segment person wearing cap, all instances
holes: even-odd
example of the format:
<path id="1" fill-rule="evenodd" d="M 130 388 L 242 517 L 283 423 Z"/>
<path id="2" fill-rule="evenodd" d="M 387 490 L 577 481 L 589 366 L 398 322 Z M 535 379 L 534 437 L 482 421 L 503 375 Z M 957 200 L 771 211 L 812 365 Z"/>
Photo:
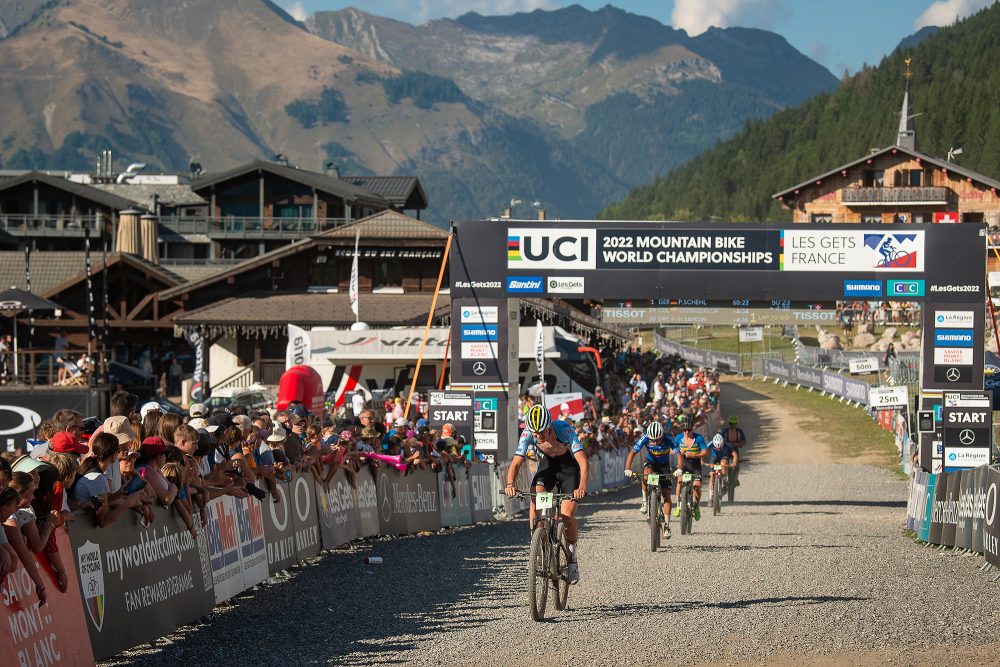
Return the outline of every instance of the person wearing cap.
<path id="1" fill-rule="evenodd" d="M 77 458 L 88 453 L 88 447 L 83 443 L 72 433 L 68 431 L 58 431 L 52 438 L 49 444 L 49 451 L 72 454 Z"/>
<path id="2" fill-rule="evenodd" d="M 192 419 L 202 418 L 203 419 L 207 417 L 208 413 L 206 406 L 201 403 L 194 403 L 189 406 L 188 411 L 189 417 Z"/>
<path id="3" fill-rule="evenodd" d="M 144 420 L 149 413 L 154 412 L 160 413 L 162 410 L 160 404 L 154 401 L 150 401 L 145 403 L 140 407 L 139 411 L 140 417 Z"/>

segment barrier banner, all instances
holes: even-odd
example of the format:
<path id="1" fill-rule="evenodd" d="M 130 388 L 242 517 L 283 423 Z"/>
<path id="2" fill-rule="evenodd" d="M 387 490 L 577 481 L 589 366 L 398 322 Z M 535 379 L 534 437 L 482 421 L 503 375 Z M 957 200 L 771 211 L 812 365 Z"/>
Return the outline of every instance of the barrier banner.
<path id="1" fill-rule="evenodd" d="M 914 476 L 915 482 L 916 492 L 913 500 L 914 504 L 913 511 L 913 520 L 912 529 L 919 537 L 922 527 L 926 521 L 926 500 L 928 480 L 928 474 L 924 471 L 919 471 L 925 474 Z"/>
<path id="2" fill-rule="evenodd" d="M 739 355 L 734 353 L 712 352 L 710 356 L 712 364 L 718 370 L 724 372 L 739 372 L 741 368 Z"/>
<path id="3" fill-rule="evenodd" d="M 863 381 L 841 376 L 843 379 L 844 392 L 843 397 L 860 404 L 866 404 L 868 399 L 869 384 Z"/>
<path id="4" fill-rule="evenodd" d="M 383 468 L 377 472 L 377 493 L 380 528 L 380 534 L 391 535 L 437 530 L 441 527 L 438 485 L 435 473 L 425 470 L 417 470 L 405 477 L 397 471 Z"/>
<path id="5" fill-rule="evenodd" d="M 499 476 L 496 481 L 497 487 L 497 494 L 501 499 L 506 516 L 511 517 L 528 509 L 529 505 L 528 499 L 521 500 L 500 495 L 507 478 L 510 462 L 505 461 L 498 464 Z M 533 462 L 526 460 L 519 470 L 516 479 L 516 488 L 527 491 L 535 466 Z"/>
<path id="6" fill-rule="evenodd" d="M 203 568 L 200 550 L 181 520 L 170 509 L 154 506 L 155 520 L 147 529 L 138 525 L 138 516 L 130 512 L 116 522 L 103 528 L 97 527 L 90 516 L 80 514 L 71 525 L 69 537 L 72 547 L 65 553 L 76 563 L 94 656 L 101 659 L 162 636 L 210 612 L 215 603 L 210 570 Z"/>
<path id="7" fill-rule="evenodd" d="M 263 509 L 262 514 L 266 547 L 268 570 L 268 574 L 272 576 L 286 569 L 297 562 L 294 532 L 292 517 L 293 510 L 289 490 L 289 484 L 285 482 L 276 482 L 276 489 L 280 502 L 276 503 L 271 500 Z"/>
<path id="8" fill-rule="evenodd" d="M 603 488 L 603 457 L 607 455 L 605 450 L 601 450 L 598 454 L 589 458 L 587 489 L 588 493 L 599 493 Z"/>
<path id="9" fill-rule="evenodd" d="M 973 525 L 972 549 L 976 552 L 982 554 L 985 548 L 985 515 L 988 467 L 983 466 L 973 469 L 974 476 Z"/>
<path id="10" fill-rule="evenodd" d="M 243 583 L 244 591 L 265 581 L 268 575 L 268 567 L 263 524 L 263 502 L 251 497 L 241 499 L 232 499 L 236 518 L 236 524 L 240 547 L 240 555 L 243 573 Z M 273 504 L 273 500 L 269 496 L 264 502 Z"/>
<path id="11" fill-rule="evenodd" d="M 1000 511 L 1000 502 L 997 501 L 1000 494 L 1000 471 L 994 468 L 983 467 L 987 470 L 985 479 L 984 528 L 984 546 L 983 553 L 987 561 L 994 566 L 1000 567 Z"/>
<path id="12" fill-rule="evenodd" d="M 203 528 L 210 561 L 216 604 L 226 600 L 244 591 L 239 539 L 237 535 L 234 500 L 231 496 L 221 496 L 209 502 L 205 509 L 207 516 L 207 525 Z"/>
<path id="13" fill-rule="evenodd" d="M 470 470 L 469 485 L 471 505 L 471 521 L 475 523 L 490 521 L 494 518 L 493 511 L 494 497 L 492 491 L 492 479 L 494 472 L 491 466 L 484 464 L 473 464 Z"/>
<path id="14" fill-rule="evenodd" d="M 959 488 L 957 499 L 957 522 L 954 541 L 955 548 L 970 549 L 972 544 L 972 526 L 973 486 L 975 475 L 975 470 L 963 470 L 958 474 L 959 480 L 958 484 Z"/>
<path id="15" fill-rule="evenodd" d="M 809 367 L 797 365 L 792 365 L 792 373 L 793 381 L 797 384 L 806 387 L 818 389 L 823 389 L 823 373 L 821 370 Z"/>
<path id="16" fill-rule="evenodd" d="M 293 506 L 292 517 L 296 557 L 298 561 L 318 555 L 321 550 L 319 534 L 317 505 L 315 501 L 314 478 L 312 474 L 302 473 L 295 476 L 289 484 L 289 493 Z"/>
<path id="17" fill-rule="evenodd" d="M 95 662 L 87 629 L 76 570 L 71 564 L 73 551 L 65 527 L 56 528 L 56 543 L 63 560 L 68 579 L 67 593 L 60 593 L 55 576 L 43 554 L 35 554 L 48 596 L 46 606 L 38 607 L 34 584 L 23 566 L 8 575 L 0 586 L 0 624 L 5 630 L 0 636 L 0 664 L 15 666 L 56 665 L 93 666 Z"/>
<path id="18" fill-rule="evenodd" d="M 379 535 L 378 500 L 375 479 L 370 467 L 366 465 L 355 475 L 355 500 L 358 514 L 357 537 L 366 537 Z"/>
<path id="19" fill-rule="evenodd" d="M 942 532 L 943 527 L 942 522 L 943 509 L 947 495 L 950 473 L 940 473 L 937 478 L 937 482 L 931 500 L 930 530 L 928 536 L 928 541 L 933 544 L 941 544 Z"/>
<path id="20" fill-rule="evenodd" d="M 845 377 L 833 372 L 827 371 L 822 371 L 822 390 L 828 393 L 838 396 L 843 396 L 845 392 Z M 867 403 L 867 390 L 865 399 Z"/>
<path id="21" fill-rule="evenodd" d="M 356 509 L 355 492 L 350 485 L 344 470 L 339 469 L 329 483 L 329 490 L 316 480 L 314 484 L 322 549 L 331 549 L 349 542 L 358 536 L 358 513 Z"/>
<path id="22" fill-rule="evenodd" d="M 924 509 L 924 518 L 920 525 L 918 537 L 921 541 L 930 542 L 930 531 L 932 520 L 932 512 L 939 473 L 930 473 L 928 479 Z"/>
<path id="23" fill-rule="evenodd" d="M 783 362 L 769 359 L 763 359 L 763 375 L 767 377 L 772 377 L 787 382 L 792 382 L 791 371 L 789 365 Z"/>
<path id="24" fill-rule="evenodd" d="M 437 473 L 439 494 L 441 506 L 441 526 L 447 526 L 468 525 L 472 523 L 472 513 L 470 503 L 471 492 L 469 480 L 464 466 L 455 466 L 456 479 L 454 483 L 448 481 L 447 475 L 444 471 Z"/>
<path id="25" fill-rule="evenodd" d="M 907 504 L 907 509 L 906 528 L 909 530 L 916 530 L 918 514 L 918 507 L 922 497 L 922 492 L 925 482 L 925 478 L 919 470 L 911 477 L 911 481 Z"/>
<path id="26" fill-rule="evenodd" d="M 961 475 L 957 473 L 953 473 L 948 476 L 948 481 L 945 498 L 941 512 L 942 532 L 940 544 L 953 547 L 956 546 L 955 540 L 957 531 L 958 513 L 958 500 L 961 484 Z"/>

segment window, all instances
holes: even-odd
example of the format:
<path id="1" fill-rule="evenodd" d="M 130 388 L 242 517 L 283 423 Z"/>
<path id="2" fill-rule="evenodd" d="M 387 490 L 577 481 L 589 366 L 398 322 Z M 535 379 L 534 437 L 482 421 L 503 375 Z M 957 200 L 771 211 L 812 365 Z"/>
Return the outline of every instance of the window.
<path id="1" fill-rule="evenodd" d="M 222 203 L 220 206 L 221 217 L 259 217 L 259 204 L 255 203 Z"/>
<path id="2" fill-rule="evenodd" d="M 863 173 L 863 187 L 883 187 L 884 177 L 884 170 L 868 170 Z"/>
<path id="3" fill-rule="evenodd" d="M 274 204 L 274 217 L 285 218 L 312 218 L 312 204 Z"/>
<path id="4" fill-rule="evenodd" d="M 882 223 L 882 219 L 881 214 L 877 213 L 863 213 L 861 217 L 861 222 L 867 224 L 878 224 Z"/>
<path id="5" fill-rule="evenodd" d="M 973 223 L 984 224 L 984 212 L 963 212 L 961 217 L 963 223 Z"/>
<path id="6" fill-rule="evenodd" d="M 375 263 L 375 274 L 373 278 L 373 288 L 390 287 L 401 287 L 403 275 L 403 263 L 396 261 L 383 261 Z"/>
<path id="7" fill-rule="evenodd" d="M 810 221 L 815 224 L 829 224 L 833 222 L 832 214 L 826 213 L 813 213 L 810 217 Z"/>
<path id="8" fill-rule="evenodd" d="M 908 177 L 906 181 L 908 186 L 915 187 L 920 187 L 924 185 L 923 180 L 924 174 L 922 170 L 911 170 L 906 173 Z"/>
<path id="9" fill-rule="evenodd" d="M 925 224 L 930 222 L 930 216 L 926 213 L 912 213 L 912 222 L 916 224 Z"/>

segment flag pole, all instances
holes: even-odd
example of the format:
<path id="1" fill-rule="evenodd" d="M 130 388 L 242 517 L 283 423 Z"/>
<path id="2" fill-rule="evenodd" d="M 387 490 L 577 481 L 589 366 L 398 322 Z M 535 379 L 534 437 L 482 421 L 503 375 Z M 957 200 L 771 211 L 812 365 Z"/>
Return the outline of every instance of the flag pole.
<path id="1" fill-rule="evenodd" d="M 358 256 L 359 248 L 360 228 L 357 227 L 354 253 L 349 290 L 349 295 L 351 306 L 356 318 L 356 325 L 359 321 L 359 281 Z"/>
<path id="2" fill-rule="evenodd" d="M 448 261 L 453 235 L 449 234 L 442 259 L 436 286 L 430 310 L 428 316 L 419 352 L 415 371 L 412 380 L 404 411 L 404 419 L 408 417 L 410 407 L 413 394 L 415 390 L 429 333 L 437 303 L 445 270 L 448 265 Z"/>

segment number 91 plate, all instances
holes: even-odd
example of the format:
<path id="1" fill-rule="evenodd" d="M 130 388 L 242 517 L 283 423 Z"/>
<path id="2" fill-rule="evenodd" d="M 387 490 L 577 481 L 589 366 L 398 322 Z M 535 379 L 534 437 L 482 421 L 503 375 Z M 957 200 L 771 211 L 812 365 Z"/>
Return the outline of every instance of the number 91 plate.
<path id="1" fill-rule="evenodd" d="M 537 509 L 549 509 L 553 507 L 553 495 L 550 491 L 546 493 L 541 493 L 537 494 L 535 503 Z"/>

